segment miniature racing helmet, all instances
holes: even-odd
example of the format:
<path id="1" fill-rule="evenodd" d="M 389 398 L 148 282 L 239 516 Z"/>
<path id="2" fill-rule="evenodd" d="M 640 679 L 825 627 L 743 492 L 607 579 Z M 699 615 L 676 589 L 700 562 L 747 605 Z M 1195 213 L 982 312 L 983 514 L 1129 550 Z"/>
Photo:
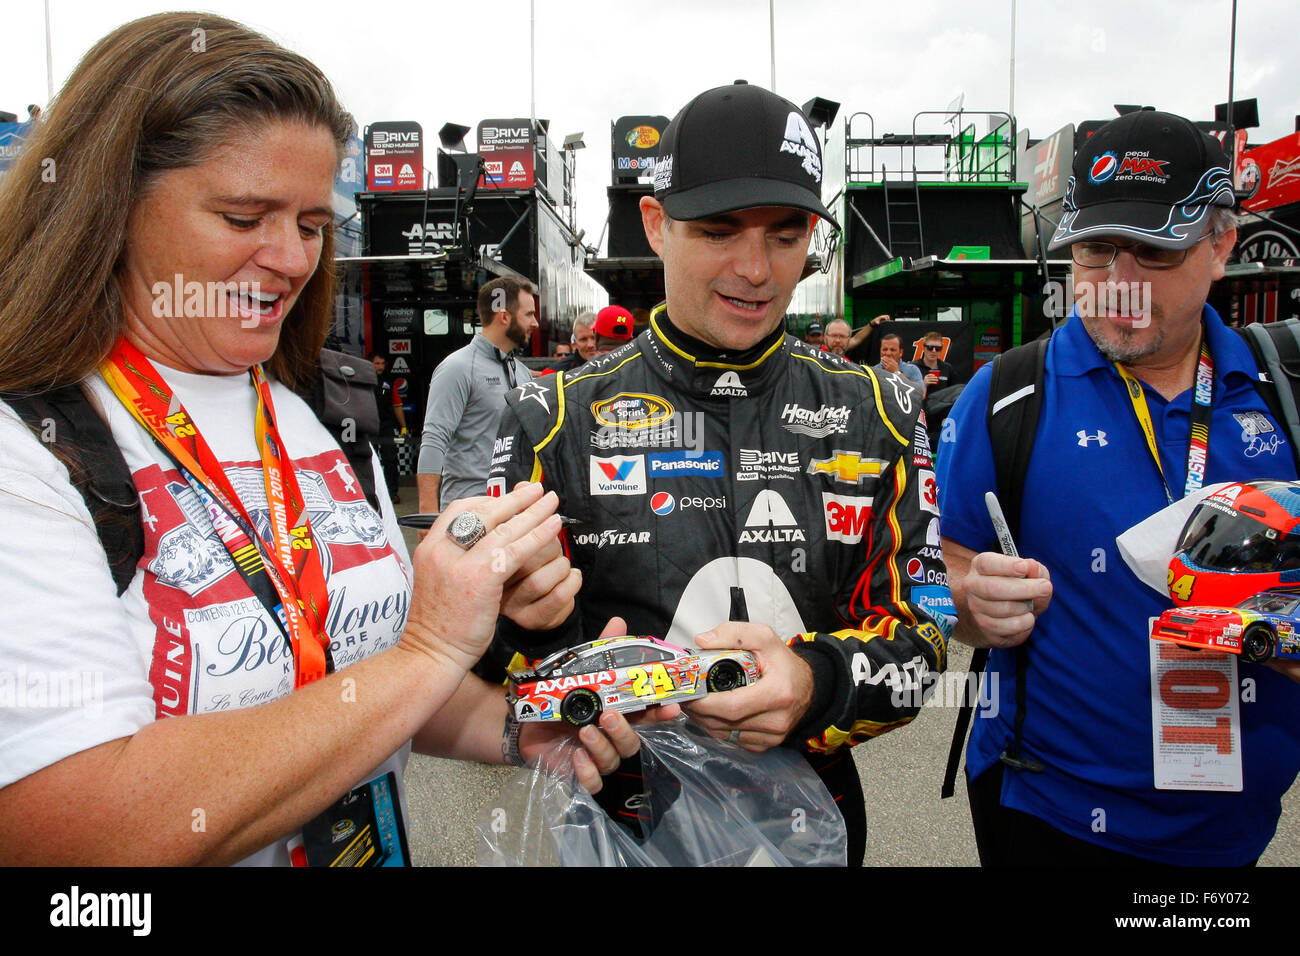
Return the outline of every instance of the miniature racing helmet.
<path id="1" fill-rule="evenodd" d="M 1168 583 L 1174 604 L 1233 607 L 1256 593 L 1276 586 L 1300 584 L 1300 481 L 1257 480 L 1229 485 L 1198 503 L 1184 527 L 1169 567 Z"/>

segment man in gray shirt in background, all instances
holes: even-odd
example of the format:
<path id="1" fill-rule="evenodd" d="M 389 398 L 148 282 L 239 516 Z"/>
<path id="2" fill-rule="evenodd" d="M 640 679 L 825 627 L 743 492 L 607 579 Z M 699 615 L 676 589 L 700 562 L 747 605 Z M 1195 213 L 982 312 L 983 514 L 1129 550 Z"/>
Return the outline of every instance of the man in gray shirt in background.
<path id="1" fill-rule="evenodd" d="M 536 288 L 523 278 L 501 277 L 484 284 L 478 294 L 477 311 L 481 328 L 468 345 L 446 357 L 435 370 L 431 381 L 417 469 L 420 511 L 437 513 L 451 501 L 484 493 L 497 430 L 506 392 L 533 379 L 527 367 L 511 353 L 528 342 L 537 326 Z"/>

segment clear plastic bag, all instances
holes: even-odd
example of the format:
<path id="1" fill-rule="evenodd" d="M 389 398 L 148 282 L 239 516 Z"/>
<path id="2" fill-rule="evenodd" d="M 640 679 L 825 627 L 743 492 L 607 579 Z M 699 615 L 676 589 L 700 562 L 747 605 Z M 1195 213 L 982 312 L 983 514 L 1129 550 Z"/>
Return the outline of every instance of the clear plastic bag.
<path id="1" fill-rule="evenodd" d="M 645 866 L 846 865 L 846 834 L 843 821 L 828 791 L 800 754 L 779 747 L 759 755 L 711 737 L 684 718 L 673 721 L 638 726 L 644 787 L 615 811 L 631 825 L 615 822 L 591 795 L 577 784 L 571 765 L 573 742 L 562 743 L 536 768 L 521 769 L 480 817 L 479 866 Z"/>

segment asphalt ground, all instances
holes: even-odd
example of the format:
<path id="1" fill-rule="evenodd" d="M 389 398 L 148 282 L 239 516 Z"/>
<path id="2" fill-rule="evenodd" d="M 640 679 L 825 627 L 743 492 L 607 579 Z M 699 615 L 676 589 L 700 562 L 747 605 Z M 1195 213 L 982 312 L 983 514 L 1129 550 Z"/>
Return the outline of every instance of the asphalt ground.
<path id="1" fill-rule="evenodd" d="M 854 753 L 865 795 L 869 832 L 866 857 L 867 866 L 974 866 L 978 863 L 963 780 L 960 773 L 955 796 L 942 801 L 939 791 L 957 710 L 933 699 L 911 724 L 856 747 Z M 502 789 L 516 770 L 414 755 L 406 774 L 410 826 L 408 837 L 414 863 L 424 866 L 475 866 L 477 859 L 480 817 L 490 814 Z M 1300 866 L 1300 786 L 1298 782 L 1284 797 L 1278 831 L 1260 861 L 1260 866 Z M 971 649 L 954 642 L 950 650 L 950 671 L 966 671 Z M 399 514 L 417 511 L 415 488 L 403 487 Z M 415 548 L 416 533 L 406 529 L 408 548 Z"/>

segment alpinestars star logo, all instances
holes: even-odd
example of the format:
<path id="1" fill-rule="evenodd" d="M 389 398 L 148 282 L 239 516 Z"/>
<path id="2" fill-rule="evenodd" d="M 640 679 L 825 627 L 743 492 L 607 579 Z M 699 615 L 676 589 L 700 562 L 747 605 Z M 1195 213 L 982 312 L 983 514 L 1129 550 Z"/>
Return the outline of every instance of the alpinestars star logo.
<path id="1" fill-rule="evenodd" d="M 549 407 L 546 397 L 546 389 L 538 383 L 530 381 L 520 387 L 519 402 L 530 399 L 536 401 L 549 413 Z"/>

